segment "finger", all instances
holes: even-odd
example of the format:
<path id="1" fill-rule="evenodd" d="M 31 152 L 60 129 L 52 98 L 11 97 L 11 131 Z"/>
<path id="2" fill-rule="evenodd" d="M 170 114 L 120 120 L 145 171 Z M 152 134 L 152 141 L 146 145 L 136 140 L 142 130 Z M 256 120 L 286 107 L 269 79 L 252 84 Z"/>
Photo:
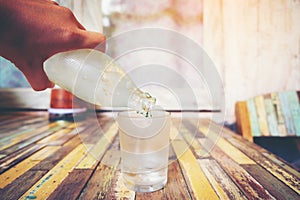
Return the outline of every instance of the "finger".
<path id="1" fill-rule="evenodd" d="M 25 69 L 22 71 L 32 88 L 36 91 L 40 91 L 45 90 L 45 89 L 54 87 L 54 83 L 51 82 L 48 78 L 44 71 L 42 66 L 38 66 L 36 67 L 32 66 L 31 68 Z"/>
<path id="2" fill-rule="evenodd" d="M 50 3 L 54 4 L 55 5 L 59 5 L 56 1 L 52 0 L 47 0 L 51 2 Z"/>
<path id="3" fill-rule="evenodd" d="M 101 34 L 101 33 L 86 31 L 82 30 L 81 33 L 83 38 L 82 47 L 83 48 L 93 48 L 99 50 L 103 52 L 105 52 L 106 39 L 105 35 Z"/>

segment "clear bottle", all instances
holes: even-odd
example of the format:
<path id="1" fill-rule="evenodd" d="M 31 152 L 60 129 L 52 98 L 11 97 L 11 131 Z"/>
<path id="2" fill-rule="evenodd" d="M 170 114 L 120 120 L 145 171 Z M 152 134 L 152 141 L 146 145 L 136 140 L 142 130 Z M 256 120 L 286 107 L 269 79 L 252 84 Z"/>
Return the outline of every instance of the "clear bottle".
<path id="1" fill-rule="evenodd" d="M 44 70 L 50 80 L 64 89 L 72 93 L 79 98 L 88 102 L 94 104 L 104 107 L 128 107 L 144 114 L 148 114 L 148 112 L 157 100 L 150 95 L 138 89 L 134 83 L 122 68 L 107 55 L 99 51 L 91 49 L 80 49 L 59 53 L 54 55 L 45 61 L 44 66 Z"/>

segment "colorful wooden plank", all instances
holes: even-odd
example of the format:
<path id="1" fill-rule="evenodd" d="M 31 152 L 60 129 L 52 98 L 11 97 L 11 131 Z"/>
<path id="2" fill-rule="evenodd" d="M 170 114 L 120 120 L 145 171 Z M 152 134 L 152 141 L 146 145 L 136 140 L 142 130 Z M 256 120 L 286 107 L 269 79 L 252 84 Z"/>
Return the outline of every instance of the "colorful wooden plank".
<path id="1" fill-rule="evenodd" d="M 108 199 L 109 192 L 118 166 L 120 162 L 120 155 L 118 154 L 119 142 L 115 141 L 110 149 L 106 152 L 101 161 L 97 167 L 89 181 L 87 183 L 85 188 L 82 193 L 80 197 L 80 199 Z"/>
<path id="2" fill-rule="evenodd" d="M 1 197 L 6 200 L 15 200 L 19 198 L 23 193 L 27 191 L 30 187 L 47 173 L 47 171 L 39 170 L 35 170 L 33 171 L 29 170 L 16 179 L 16 180 L 2 189 L 0 189 L 0 197 Z"/>
<path id="3" fill-rule="evenodd" d="M 266 112 L 266 116 L 269 130 L 270 135 L 273 136 L 279 136 L 278 127 L 278 123 L 275 115 L 275 111 L 273 105 L 270 93 L 269 95 L 264 95 L 264 103 Z"/>
<path id="4" fill-rule="evenodd" d="M 198 161 L 201 167 L 211 183 L 217 192 L 220 199 L 246 199 L 245 195 L 243 193 L 235 184 L 231 179 L 216 161 L 211 159 L 200 159 Z"/>
<path id="5" fill-rule="evenodd" d="M 14 133 L 9 133 L 7 137 L 1 138 L 0 141 L 1 148 L 0 150 L 2 150 L 8 147 L 10 146 L 6 146 L 4 145 L 8 143 L 11 146 L 21 141 L 31 137 L 41 132 L 45 131 L 49 129 L 57 126 L 57 123 L 51 123 L 53 124 L 45 123 L 44 126 L 38 128 L 34 127 L 31 127 L 24 130 L 21 130 L 19 133 L 18 131 Z"/>
<path id="6" fill-rule="evenodd" d="M 26 192 L 22 195 L 20 199 L 30 199 L 34 198 L 45 199 L 49 197 L 53 191 L 57 188 L 73 169 L 76 164 L 83 158 L 86 153 L 85 147 L 81 144 L 80 144 L 70 153 L 54 167 L 46 174 L 36 183 Z"/>
<path id="7" fill-rule="evenodd" d="M 188 145 L 189 145 L 189 147 L 193 152 L 196 157 L 196 158 L 200 158 L 207 157 L 209 156 L 208 152 L 200 145 L 196 135 L 199 133 L 196 128 L 194 129 L 192 133 L 191 133 L 190 129 L 192 128 L 188 129 L 185 127 L 189 125 L 185 123 L 180 126 L 180 130 L 179 131 Z"/>
<path id="8" fill-rule="evenodd" d="M 59 149 L 59 147 L 55 147 L 54 146 L 50 147 L 46 147 L 43 149 L 39 151 L 20 163 L 15 166 L 4 173 L 0 175 L 0 188 L 4 188 L 4 187 L 12 182 L 17 178 L 30 169 L 37 164 L 42 160 L 46 158 L 50 155 L 52 154 Z"/>
<path id="9" fill-rule="evenodd" d="M 118 132 L 118 128 L 116 123 L 115 123 L 111 125 L 111 127 L 105 133 L 101 139 L 94 145 L 92 147 L 87 155 L 79 164 L 76 168 L 79 169 L 86 169 L 93 168 L 94 165 L 99 161 L 106 150 L 112 143 L 116 136 Z"/>
<path id="10" fill-rule="evenodd" d="M 186 143 L 185 145 L 183 141 L 174 141 L 172 144 L 175 152 L 178 157 L 179 162 L 181 167 L 183 170 L 184 176 L 187 181 L 189 185 L 190 191 L 192 195 L 195 199 L 216 199 L 219 197 L 211 186 L 205 175 L 197 162 L 197 160 L 189 149 L 186 149 L 182 155 L 180 155 L 185 147 Z"/>
<path id="11" fill-rule="evenodd" d="M 278 93 L 274 92 L 275 93 L 271 93 L 271 96 L 273 105 L 276 118 L 277 122 L 278 132 L 279 132 L 279 136 L 287 136 L 287 131 L 285 123 L 285 121 L 282 110 L 279 98 Z"/>
<path id="12" fill-rule="evenodd" d="M 7 127 L 11 127 L 10 124 L 16 123 L 14 122 L 20 123 L 20 121 L 22 121 L 34 118 L 35 117 L 31 115 L 21 114 L 23 115 L 13 114 L 15 115 L 11 114 L 13 115 L 5 115 L 4 119 L 0 121 L 1 131 L 2 134 L 2 131 L 6 129 Z"/>
<path id="13" fill-rule="evenodd" d="M 184 176 L 190 186 L 190 191 L 192 195 L 195 199 L 217 199 L 218 197 L 216 193 L 205 176 L 205 175 L 201 169 L 195 157 L 189 148 L 186 148 L 189 146 L 182 140 L 178 140 L 178 139 L 171 142 L 172 146 L 176 154 L 179 161 L 180 165 L 183 170 L 184 174 Z M 176 128 L 174 128 L 170 131 L 176 132 L 171 135 L 175 135 L 175 136 L 179 134 Z"/>
<path id="14" fill-rule="evenodd" d="M 28 148 L 26 147 L 22 149 L 11 154 L 4 159 L 1 160 L 0 169 L 0 174 L 1 174 L 8 169 L 14 166 L 28 157 L 38 151 L 45 147 L 45 145 L 30 145 Z"/>
<path id="15" fill-rule="evenodd" d="M 267 116 L 264 101 L 264 97 L 262 96 L 257 96 L 253 98 L 255 103 L 257 115 L 258 121 L 258 125 L 259 125 L 262 136 L 270 136 L 270 132 L 268 126 Z"/>
<path id="16" fill-rule="evenodd" d="M 168 181 L 165 188 L 164 187 L 165 197 L 167 199 L 182 199 L 186 200 L 191 199 L 191 197 L 189 193 L 189 190 L 185 182 L 185 180 L 181 172 L 181 170 L 179 166 L 178 160 L 176 160 L 169 163 L 168 170 Z"/>
<path id="17" fill-rule="evenodd" d="M 114 177 L 110 188 L 107 194 L 106 199 L 119 199 L 130 200 L 134 200 L 136 195 L 134 191 L 128 189 L 125 185 L 122 178 L 122 172 L 121 174 L 120 170 L 117 170 Z"/>
<path id="18" fill-rule="evenodd" d="M 79 135 L 81 139 L 84 144 L 96 144 L 99 140 L 112 124 L 114 122 L 111 120 L 109 120 L 105 118 L 101 118 L 103 119 L 99 122 L 95 120 L 88 120 L 86 124 L 87 124 L 89 130 L 88 132 L 86 131 L 80 132 Z"/>
<path id="19" fill-rule="evenodd" d="M 298 173 L 295 174 L 295 171 L 292 173 L 284 166 L 282 162 L 278 161 L 276 161 L 280 164 L 277 164 L 268 159 L 262 154 L 258 151 L 254 149 L 249 148 L 240 142 L 235 139 L 231 138 L 233 139 L 230 139 L 230 142 L 240 149 L 253 159 L 253 160 L 264 168 L 274 176 L 291 188 L 297 193 L 300 195 L 300 174 Z"/>
<path id="20" fill-rule="evenodd" d="M 294 175 L 296 177 L 300 177 L 300 172 L 285 161 L 281 159 L 275 155 L 269 152 L 265 151 L 266 152 L 261 152 L 261 154 L 265 157 L 271 161 L 269 162 L 274 162 L 274 164 L 276 164 L 281 167 L 289 173 Z"/>
<path id="21" fill-rule="evenodd" d="M 57 141 L 60 140 L 58 139 L 66 135 L 73 135 L 77 134 L 77 131 L 81 131 L 85 128 L 80 127 L 79 129 L 74 129 L 73 124 L 70 124 L 70 125 L 66 127 L 63 129 L 61 129 L 50 135 L 38 141 L 37 144 L 42 144 L 53 145 L 57 145 Z"/>
<path id="22" fill-rule="evenodd" d="M 230 155 L 225 154 L 219 147 L 215 147 L 211 152 L 212 157 L 218 162 L 223 169 L 232 179 L 248 199 L 275 199 L 275 197 L 270 194 L 262 185 L 243 168 L 230 157 Z"/>
<path id="23" fill-rule="evenodd" d="M 216 140 L 214 136 L 214 140 L 212 140 L 212 143 L 214 143 L 225 153 L 231 157 L 236 163 L 241 164 L 255 164 L 255 162 L 238 149 L 232 145 L 224 139 L 220 137 L 217 139 Z M 214 128 L 213 126 L 209 127 L 205 126 L 200 126 L 199 128 L 199 132 L 200 131 L 206 135 L 212 135 L 212 132 L 214 132 Z M 201 140 L 202 142 L 203 145 L 203 140 Z M 206 145 L 205 145 L 206 147 L 208 146 Z"/>
<path id="24" fill-rule="evenodd" d="M 247 101 L 247 107 L 250 117 L 250 122 L 251 130 L 252 134 L 254 137 L 261 136 L 261 131 L 259 125 L 257 114 L 255 103 L 253 98 L 252 98 L 248 100 Z"/>
<path id="25" fill-rule="evenodd" d="M 292 114 L 289 107 L 289 103 L 288 96 L 287 97 L 286 92 L 278 92 L 279 100 L 280 100 L 280 104 L 285 121 L 285 122 L 287 129 L 288 135 L 295 135 L 295 129 Z"/>
<path id="26" fill-rule="evenodd" d="M 235 113 L 237 126 L 238 132 L 239 133 L 245 138 L 249 141 L 253 142 L 253 138 L 252 133 L 250 122 L 250 116 L 248 111 L 247 104 L 245 101 L 240 101 L 235 104 Z"/>
<path id="27" fill-rule="evenodd" d="M 142 200 L 146 199 L 149 200 L 153 200 L 164 199 L 164 190 L 159 190 L 154 192 L 148 193 L 138 193 L 137 191 L 135 198 L 135 200 Z"/>
<path id="28" fill-rule="evenodd" d="M 30 144 L 34 143 L 43 138 L 66 126 L 67 126 L 68 123 L 66 122 L 56 122 L 49 125 L 44 126 L 38 129 L 30 131 L 30 132 L 24 135 L 20 135 L 19 137 L 14 138 L 13 137 L 11 141 L 6 144 L 4 143 L 1 147 L 0 145 L 0 150 L 6 150 L 2 152 L 9 152 L 17 150 L 22 148 Z"/>
<path id="29" fill-rule="evenodd" d="M 74 169 L 74 170 L 70 172 L 66 178 L 63 181 L 51 194 L 47 199 L 49 200 L 66 199 L 71 200 L 76 199 L 80 196 L 81 192 L 92 173 L 93 171 L 94 170 L 86 169 Z"/>
<path id="30" fill-rule="evenodd" d="M 55 153 L 55 154 L 50 155 L 47 159 L 43 160 L 31 169 L 36 170 L 50 170 L 55 166 L 66 156 L 78 146 L 81 142 L 80 138 L 77 136 L 76 136 L 74 137 L 63 145 L 64 146 L 58 146 L 60 147 Z"/>
<path id="31" fill-rule="evenodd" d="M 29 129 L 36 128 L 38 128 L 44 125 L 49 123 L 48 120 L 43 119 L 45 118 L 37 117 L 38 118 L 33 118 L 27 119 L 24 121 L 22 120 L 20 124 L 20 121 L 17 121 L 12 124 L 9 124 L 7 128 L 1 127 L 0 136 L 1 141 L 2 139 L 3 138 L 9 136 L 10 136 L 16 133 L 20 133 Z"/>
<path id="32" fill-rule="evenodd" d="M 294 124 L 295 130 L 297 136 L 300 136 L 300 105 L 297 93 L 296 91 L 287 91 L 286 94 L 288 99 L 289 109 L 290 109 Z"/>
<path id="33" fill-rule="evenodd" d="M 253 176 L 257 181 L 277 199 L 297 199 L 299 198 L 299 194 L 298 194 L 282 182 L 277 179 L 270 173 L 265 170 L 261 167 L 257 165 L 243 165 L 243 168 L 247 170 L 247 172 Z"/>

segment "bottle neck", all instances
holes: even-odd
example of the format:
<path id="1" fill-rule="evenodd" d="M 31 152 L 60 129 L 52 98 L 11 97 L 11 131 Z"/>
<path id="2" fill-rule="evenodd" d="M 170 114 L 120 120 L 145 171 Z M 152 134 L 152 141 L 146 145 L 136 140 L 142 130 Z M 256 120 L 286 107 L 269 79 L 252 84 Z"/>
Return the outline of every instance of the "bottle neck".
<path id="1" fill-rule="evenodd" d="M 148 117 L 149 112 L 155 104 L 156 102 L 156 98 L 152 97 L 149 93 L 141 91 L 142 90 L 136 89 L 130 97 L 129 100 L 129 107 L 135 110 L 139 113 L 147 117 Z"/>

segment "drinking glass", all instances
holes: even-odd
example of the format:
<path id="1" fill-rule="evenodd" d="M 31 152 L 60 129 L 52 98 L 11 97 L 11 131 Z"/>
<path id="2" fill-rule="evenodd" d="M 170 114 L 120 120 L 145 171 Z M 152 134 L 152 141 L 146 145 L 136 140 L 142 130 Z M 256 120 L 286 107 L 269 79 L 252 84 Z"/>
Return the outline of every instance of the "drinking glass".
<path id="1" fill-rule="evenodd" d="M 148 117 L 140 114 L 135 111 L 123 111 L 118 113 L 117 120 L 119 128 L 119 132 L 121 152 L 121 169 L 123 181 L 127 188 L 139 192 L 150 192 L 158 190 L 164 187 L 167 182 L 168 161 L 169 147 L 170 117 L 170 113 L 160 110 L 155 111 L 151 111 Z"/>

